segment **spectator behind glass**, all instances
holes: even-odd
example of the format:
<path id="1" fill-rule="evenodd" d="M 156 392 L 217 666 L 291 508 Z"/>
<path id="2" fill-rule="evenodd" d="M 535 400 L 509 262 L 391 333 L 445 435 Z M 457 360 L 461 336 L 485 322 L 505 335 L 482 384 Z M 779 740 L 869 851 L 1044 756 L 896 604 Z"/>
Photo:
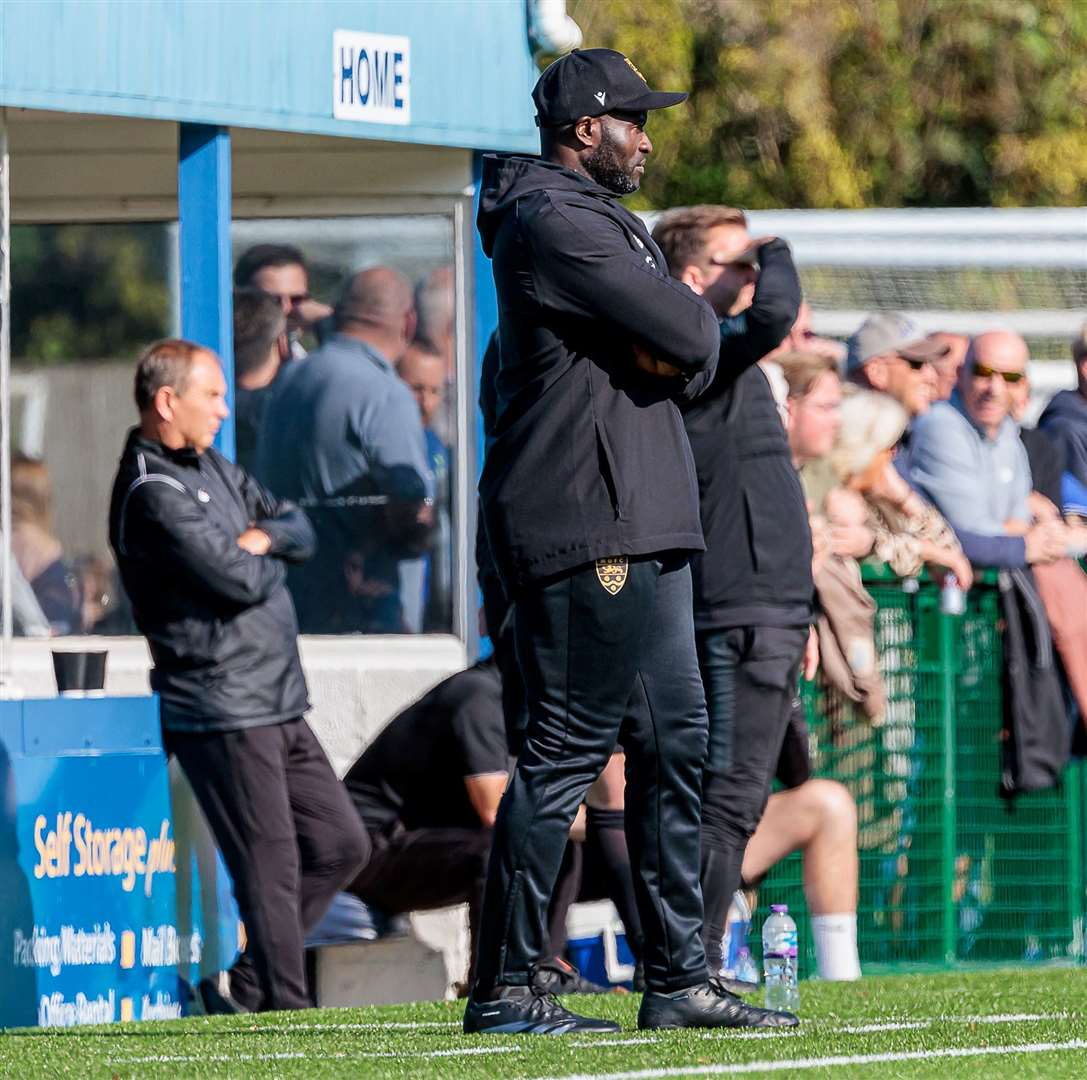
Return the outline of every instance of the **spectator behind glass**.
<path id="1" fill-rule="evenodd" d="M 970 339 L 968 335 L 944 332 L 935 332 L 928 335 L 928 340 L 948 350 L 944 356 L 936 358 L 933 363 L 936 378 L 932 401 L 944 401 L 949 399 L 955 387 L 960 369 L 964 363 Z"/>
<path id="2" fill-rule="evenodd" d="M 1082 485 L 1087 486 L 1087 322 L 1072 343 L 1072 357 L 1077 377 L 1077 389 L 1059 391 L 1049 403 L 1040 417 L 1039 425 L 1057 444 L 1062 454 L 1067 471 Z"/>
<path id="3" fill-rule="evenodd" d="M 934 398 L 938 382 L 934 362 L 947 354 L 948 348 L 925 337 L 919 327 L 904 315 L 893 312 L 871 313 L 849 340 L 846 370 L 847 378 L 860 387 L 887 393 L 901 404 L 912 419 L 925 414 Z"/>
<path id="4" fill-rule="evenodd" d="M 990 331 L 973 338 L 950 402 L 938 402 L 916 425 L 908 463 L 910 483 L 934 503 L 966 544 L 966 534 L 1004 539 L 1011 537 L 1012 555 L 999 554 L 1000 563 L 979 557 L 967 546 L 967 552 L 975 564 L 1010 566 L 1051 562 L 1065 555 L 1066 538 L 1062 522 L 1033 522 L 1027 501 L 1032 488 L 1028 458 L 1011 415 L 1011 384 L 1024 379 L 1029 353 L 1021 336 L 1008 331 Z"/>
<path id="5" fill-rule="evenodd" d="M 290 344 L 287 333 L 287 317 L 274 296 L 257 289 L 241 289 L 234 292 L 234 363 L 235 391 L 234 400 L 236 459 L 247 471 L 254 468 L 258 436 L 271 389 L 283 363 L 290 358 Z"/>
<path id="6" fill-rule="evenodd" d="M 442 358 L 444 390 L 441 399 L 427 424 L 448 447 L 454 444 L 456 436 L 455 396 L 456 368 L 455 306 L 454 271 L 453 266 L 441 266 L 430 272 L 418 281 L 415 287 L 415 301 L 417 316 L 416 340 Z"/>
<path id="7" fill-rule="evenodd" d="M 451 451 L 434 430 L 433 425 L 446 397 L 445 363 L 442 356 L 429 343 L 417 338 L 398 361 L 397 372 L 411 391 L 418 405 L 424 428 L 428 461 L 435 485 L 436 509 L 436 529 L 433 543 L 426 562 L 422 591 L 424 615 L 423 628 L 425 632 L 448 632 L 452 624 L 451 591 L 452 540 L 450 510 L 451 504 Z"/>
<path id="8" fill-rule="evenodd" d="M 874 534 L 873 556 L 900 577 L 914 577 L 927 565 L 941 578 L 945 569 L 954 572 L 962 589 L 969 589 L 973 579 L 972 568 L 949 524 L 913 490 L 892 464 L 894 450 L 909 419 L 904 408 L 888 395 L 860 390 L 842 402 L 840 428 L 831 459 L 835 472 L 847 491 L 861 495 L 865 505 L 865 524 Z"/>
<path id="9" fill-rule="evenodd" d="M 11 463 L 12 551 L 19 568 L 31 586 L 54 634 L 72 634 L 82 632 L 81 600 L 77 580 L 65 561 L 62 546 L 52 531 L 52 491 L 48 468 L 43 461 L 18 454 Z"/>
<path id="10" fill-rule="evenodd" d="M 416 323 L 411 285 L 401 273 L 379 266 L 351 277 L 336 308 L 336 334 L 304 363 L 287 364 L 275 385 L 258 442 L 257 473 L 261 479 L 308 510 L 318 536 L 318 554 L 310 563 L 290 570 L 288 578 L 303 633 L 417 633 L 422 627 L 421 593 L 410 589 L 430 540 L 434 520 L 433 488 L 419 408 L 393 368 L 413 338 Z"/>
<path id="11" fill-rule="evenodd" d="M 317 324 L 331 316 L 332 309 L 310 296 L 308 268 L 300 250 L 290 245 L 272 244 L 261 244 L 250 248 L 239 258 L 234 271 L 234 284 L 236 288 L 253 288 L 277 297 L 286 317 L 291 343 L 291 355 L 298 360 L 307 353 L 299 340 L 305 332 L 317 333 Z"/>

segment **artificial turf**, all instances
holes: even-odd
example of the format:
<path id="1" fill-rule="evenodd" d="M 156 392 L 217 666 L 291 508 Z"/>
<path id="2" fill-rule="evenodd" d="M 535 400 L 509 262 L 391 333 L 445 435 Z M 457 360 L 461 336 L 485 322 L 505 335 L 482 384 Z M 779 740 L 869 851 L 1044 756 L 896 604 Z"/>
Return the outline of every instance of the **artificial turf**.
<path id="1" fill-rule="evenodd" d="M 842 1077 L 1087 1077 L 1087 972 L 1074 969 L 1011 969 L 997 972 L 867 978 L 856 984 L 802 983 L 801 1026 L 795 1033 L 711 1032 L 640 1032 L 636 1030 L 637 995 L 565 998 L 570 1007 L 620 1021 L 622 1033 L 595 1037 L 464 1036 L 459 1027 L 462 1005 L 454 1002 L 133 1023 L 94 1028 L 10 1031 L 0 1036 L 0 1077 L 216 1077 L 413 1078 L 417 1077 L 496 1078 L 654 1078 L 715 1075 Z"/>

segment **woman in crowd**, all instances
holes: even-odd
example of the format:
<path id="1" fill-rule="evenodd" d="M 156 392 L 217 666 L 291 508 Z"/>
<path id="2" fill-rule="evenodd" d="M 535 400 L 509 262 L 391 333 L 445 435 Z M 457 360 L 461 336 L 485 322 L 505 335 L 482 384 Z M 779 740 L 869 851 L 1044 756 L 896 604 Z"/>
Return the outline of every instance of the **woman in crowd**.
<path id="1" fill-rule="evenodd" d="M 43 461 L 19 455 L 13 462 L 11 472 L 12 523 L 12 549 L 19 568 L 30 584 L 55 635 L 78 633 L 82 630 L 81 600 L 75 577 L 64 560 L 62 545 L 52 530 L 52 491 L 48 468 Z"/>

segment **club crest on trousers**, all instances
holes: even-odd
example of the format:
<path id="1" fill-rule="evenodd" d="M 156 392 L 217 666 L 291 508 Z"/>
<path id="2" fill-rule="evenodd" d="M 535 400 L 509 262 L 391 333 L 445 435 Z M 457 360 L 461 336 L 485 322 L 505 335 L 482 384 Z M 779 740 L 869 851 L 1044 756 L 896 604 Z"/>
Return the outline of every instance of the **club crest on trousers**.
<path id="1" fill-rule="evenodd" d="M 628 575 L 629 559 L 625 556 L 611 556 L 602 558 L 596 560 L 595 567 L 598 579 L 603 588 L 613 596 L 618 594 L 625 585 Z"/>

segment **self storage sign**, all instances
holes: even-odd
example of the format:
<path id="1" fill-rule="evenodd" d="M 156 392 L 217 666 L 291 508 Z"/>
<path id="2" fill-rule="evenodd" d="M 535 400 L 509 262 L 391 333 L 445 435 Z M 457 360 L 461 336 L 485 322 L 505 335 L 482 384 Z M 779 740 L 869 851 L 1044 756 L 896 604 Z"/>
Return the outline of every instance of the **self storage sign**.
<path id="1" fill-rule="evenodd" d="M 376 123 L 405 125 L 410 123 L 410 39 L 406 37 L 340 30 L 333 33 L 333 114 L 336 119 Z"/>

